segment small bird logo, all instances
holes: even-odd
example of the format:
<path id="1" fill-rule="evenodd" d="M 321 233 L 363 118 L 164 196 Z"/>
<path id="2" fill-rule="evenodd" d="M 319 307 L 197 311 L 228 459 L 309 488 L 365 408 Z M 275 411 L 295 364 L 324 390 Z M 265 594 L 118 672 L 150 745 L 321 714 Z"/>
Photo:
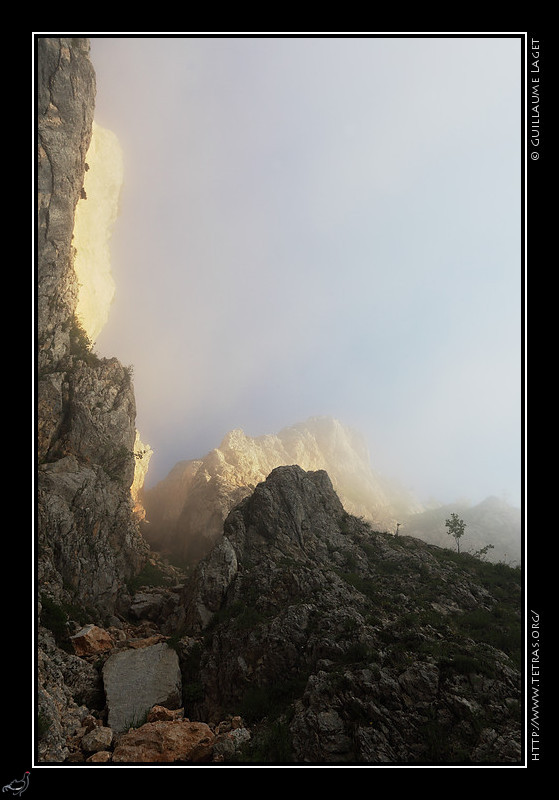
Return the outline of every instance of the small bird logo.
<path id="1" fill-rule="evenodd" d="M 15 796 L 19 796 L 28 788 L 29 782 L 29 778 L 30 772 L 26 771 L 23 776 L 22 780 L 15 780 L 8 784 L 2 787 L 2 792 L 9 791 Z"/>

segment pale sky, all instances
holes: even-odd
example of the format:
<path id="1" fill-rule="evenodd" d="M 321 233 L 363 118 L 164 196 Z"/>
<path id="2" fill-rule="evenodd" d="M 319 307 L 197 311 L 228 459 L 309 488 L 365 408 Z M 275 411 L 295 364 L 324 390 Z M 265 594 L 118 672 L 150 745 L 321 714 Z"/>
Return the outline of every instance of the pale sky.
<path id="1" fill-rule="evenodd" d="M 179 37 L 140 37 L 91 37 L 91 57 L 97 76 L 96 121 L 116 134 L 124 152 L 124 187 L 111 245 L 116 295 L 107 326 L 96 343 L 97 352 L 133 365 L 139 433 L 154 450 L 146 485 L 162 480 L 177 461 L 205 456 L 234 427 L 254 436 L 273 432 L 316 415 L 330 415 L 362 432 L 368 444 L 373 468 L 402 482 L 420 497 L 448 502 L 465 497 L 476 503 L 492 493 L 520 505 L 521 465 L 521 168 L 521 38 Z"/>

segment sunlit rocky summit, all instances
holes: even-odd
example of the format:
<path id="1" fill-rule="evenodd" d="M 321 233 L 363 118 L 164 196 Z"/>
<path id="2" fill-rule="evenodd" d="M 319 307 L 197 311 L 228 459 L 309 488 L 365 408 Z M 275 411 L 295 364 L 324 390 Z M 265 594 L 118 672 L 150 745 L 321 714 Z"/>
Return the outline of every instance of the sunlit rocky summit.
<path id="1" fill-rule="evenodd" d="M 177 463 L 164 480 L 141 495 L 148 522 L 144 534 L 154 549 L 169 552 L 190 563 L 207 554 L 222 534 L 224 520 L 231 509 L 254 490 L 276 467 L 296 464 L 306 470 L 326 470 L 346 511 L 371 523 L 377 529 L 394 533 L 399 530 L 442 546 L 453 546 L 444 523 L 453 510 L 459 510 L 467 525 L 466 549 L 473 552 L 490 545 L 487 557 L 491 560 L 521 563 L 521 511 L 496 498 L 489 498 L 474 507 L 462 501 L 449 507 L 432 501 L 426 506 L 401 484 L 373 469 L 366 442 L 359 433 L 332 417 L 316 417 L 283 429 L 277 434 L 252 437 L 239 430 L 230 431 L 218 447 L 202 458 Z"/>
<path id="2" fill-rule="evenodd" d="M 373 473 L 363 442 L 336 420 L 316 419 L 255 440 L 236 430 L 205 458 L 180 464 L 142 506 L 141 489 L 151 451 L 136 431 L 136 403 L 131 372 L 115 358 L 98 358 L 77 315 L 79 290 L 73 239 L 76 207 L 91 200 L 83 185 L 93 129 L 95 82 L 87 38 L 39 38 L 38 49 L 38 239 L 36 628 L 35 751 L 40 765 L 160 764 L 211 766 L 516 765 L 522 763 L 521 570 L 426 541 L 445 509 L 423 509 L 406 493 Z M 487 502 L 475 519 L 479 530 L 505 513 L 496 501 Z M 421 536 L 394 535 L 394 521 L 421 519 Z M 188 569 L 169 557 L 178 553 L 192 561 Z M 18 736 L 5 745 L 8 762 L 12 745 L 22 751 Z"/>
<path id="3" fill-rule="evenodd" d="M 225 518 L 231 509 L 246 496 L 277 467 L 296 464 L 306 470 L 326 470 L 346 510 L 357 516 L 362 516 L 384 529 L 395 531 L 398 519 L 424 509 L 410 492 L 373 471 L 365 441 L 360 435 L 334 418 L 318 417 L 282 430 L 276 435 L 250 437 L 241 430 L 231 431 L 218 447 L 201 459 L 179 462 L 164 480 L 142 495 L 149 525 L 144 532 L 153 547 L 169 550 L 188 560 L 196 560 L 207 553 L 221 535 Z"/>

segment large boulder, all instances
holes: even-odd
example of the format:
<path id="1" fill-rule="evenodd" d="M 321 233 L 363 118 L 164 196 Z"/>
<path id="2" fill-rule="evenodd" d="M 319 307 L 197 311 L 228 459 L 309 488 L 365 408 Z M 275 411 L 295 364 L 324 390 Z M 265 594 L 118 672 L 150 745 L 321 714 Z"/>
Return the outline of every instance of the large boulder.
<path id="1" fill-rule="evenodd" d="M 165 643 L 159 643 L 152 646 L 139 649 L 131 649 L 109 656 L 103 668 L 103 678 L 108 708 L 108 725 L 117 733 L 125 731 L 140 724 L 146 718 L 149 711 L 154 705 L 162 705 L 171 709 L 179 708 L 182 700 L 182 688 L 181 675 L 177 653 Z"/>

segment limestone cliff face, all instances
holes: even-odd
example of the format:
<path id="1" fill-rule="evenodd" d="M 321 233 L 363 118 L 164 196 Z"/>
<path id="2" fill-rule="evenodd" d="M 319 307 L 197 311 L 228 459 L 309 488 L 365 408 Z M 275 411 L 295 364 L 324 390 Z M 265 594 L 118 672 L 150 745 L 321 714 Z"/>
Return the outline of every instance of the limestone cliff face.
<path id="1" fill-rule="evenodd" d="M 100 359 L 91 351 L 86 335 L 77 318 L 79 284 L 85 281 L 75 273 L 74 229 L 76 208 L 83 195 L 86 161 L 92 137 L 95 91 L 95 78 L 87 39 L 42 38 L 38 39 L 38 170 L 37 356 L 38 544 L 39 591 L 51 597 L 95 607 L 101 613 L 112 613 L 125 580 L 138 571 L 146 557 L 147 548 L 132 510 L 131 488 L 135 475 L 136 407 L 130 373 L 116 358 Z"/>
<path id="2" fill-rule="evenodd" d="M 142 441 L 137 430 L 136 432 L 134 447 L 135 467 L 133 480 L 131 488 L 131 495 L 134 506 L 134 513 L 139 520 L 145 520 L 145 510 L 142 500 L 142 492 L 149 466 L 150 459 L 153 454 L 153 449 Z"/>
<path id="3" fill-rule="evenodd" d="M 146 534 L 153 544 L 175 550 L 185 557 L 196 559 L 205 554 L 221 534 L 224 521 L 230 509 L 244 498 L 278 466 L 297 465 L 306 470 L 326 470 L 346 510 L 354 515 L 361 516 L 384 528 L 392 529 L 400 515 L 421 509 L 417 501 L 402 489 L 391 485 L 371 469 L 366 445 L 358 434 L 331 417 L 312 419 L 285 429 L 276 435 L 267 435 L 256 438 L 249 437 L 241 430 L 234 430 L 226 436 L 219 447 L 200 460 L 179 462 L 163 482 L 145 493 L 144 503 L 150 524 Z"/>
<path id="4" fill-rule="evenodd" d="M 88 150 L 83 189 L 76 207 L 73 244 L 75 249 L 74 266 L 79 285 L 76 314 L 89 339 L 94 343 L 107 322 L 115 291 L 115 283 L 112 276 L 109 244 L 114 224 L 118 216 L 119 202 L 123 179 L 123 156 L 117 137 L 111 132 L 97 125 L 94 120 L 90 145 Z"/>
<path id="5" fill-rule="evenodd" d="M 73 267 L 72 242 L 75 209 L 82 191 L 87 153 L 90 144 L 94 110 L 95 76 L 89 57 L 89 43 L 87 39 L 42 38 L 38 40 L 37 63 L 37 96 L 38 154 L 37 176 L 38 194 L 38 217 L 37 234 L 38 278 L 36 298 L 38 330 L 38 369 L 55 368 L 70 351 L 70 323 L 76 307 L 78 288 Z"/>

